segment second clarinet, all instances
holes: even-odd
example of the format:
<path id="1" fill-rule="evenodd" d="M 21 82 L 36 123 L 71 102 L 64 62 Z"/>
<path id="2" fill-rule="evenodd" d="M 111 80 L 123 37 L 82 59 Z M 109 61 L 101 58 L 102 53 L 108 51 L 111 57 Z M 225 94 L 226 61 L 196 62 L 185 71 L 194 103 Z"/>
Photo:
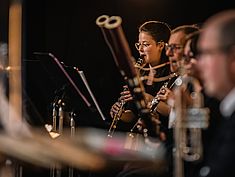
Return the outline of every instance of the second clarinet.
<path id="1" fill-rule="evenodd" d="M 178 75 L 177 73 L 173 73 L 172 76 L 173 77 L 170 77 L 168 81 L 164 83 L 160 90 L 165 88 L 169 88 L 170 89 L 174 86 L 176 79 Z M 152 100 L 151 103 L 150 108 L 150 112 L 153 113 L 157 112 L 157 106 L 159 103 L 160 101 L 158 93 Z"/>

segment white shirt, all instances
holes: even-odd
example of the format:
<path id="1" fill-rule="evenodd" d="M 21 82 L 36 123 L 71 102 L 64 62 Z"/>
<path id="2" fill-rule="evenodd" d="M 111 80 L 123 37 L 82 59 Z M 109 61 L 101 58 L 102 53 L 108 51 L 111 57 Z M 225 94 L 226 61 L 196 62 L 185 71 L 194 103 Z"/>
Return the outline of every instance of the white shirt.
<path id="1" fill-rule="evenodd" d="M 176 114 L 174 109 L 172 108 L 171 108 L 169 116 L 168 127 L 169 129 L 174 127 L 175 126 Z"/>

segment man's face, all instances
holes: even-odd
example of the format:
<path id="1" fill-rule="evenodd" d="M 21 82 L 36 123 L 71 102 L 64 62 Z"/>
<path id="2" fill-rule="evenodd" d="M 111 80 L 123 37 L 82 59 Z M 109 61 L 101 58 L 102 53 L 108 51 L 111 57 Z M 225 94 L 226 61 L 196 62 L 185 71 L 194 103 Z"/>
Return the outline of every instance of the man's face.
<path id="1" fill-rule="evenodd" d="M 218 99 L 222 99 L 227 93 L 229 89 L 229 83 L 231 83 L 229 80 L 228 64 L 227 60 L 227 56 L 225 52 L 221 50 L 219 43 L 221 42 L 218 37 L 218 33 L 215 27 L 213 26 L 209 27 L 205 28 L 201 35 L 199 39 L 198 46 L 200 52 L 199 63 L 198 62 L 199 67 L 198 67 L 202 77 L 203 85 L 207 94 L 211 96 L 217 97 Z"/>
<path id="2" fill-rule="evenodd" d="M 186 74 L 189 76 L 195 77 L 199 77 L 197 70 L 197 61 L 194 55 L 191 50 L 190 45 L 192 41 L 190 40 L 188 40 L 185 45 L 184 47 L 184 51 L 183 62 L 182 60 L 184 67 L 185 71 L 185 75 Z"/>
<path id="3" fill-rule="evenodd" d="M 183 42 L 185 35 L 183 32 L 180 31 L 172 34 L 171 34 L 170 38 L 166 47 L 166 55 L 169 57 L 170 65 L 171 72 L 177 72 L 179 68 L 180 61 L 183 55 Z"/>

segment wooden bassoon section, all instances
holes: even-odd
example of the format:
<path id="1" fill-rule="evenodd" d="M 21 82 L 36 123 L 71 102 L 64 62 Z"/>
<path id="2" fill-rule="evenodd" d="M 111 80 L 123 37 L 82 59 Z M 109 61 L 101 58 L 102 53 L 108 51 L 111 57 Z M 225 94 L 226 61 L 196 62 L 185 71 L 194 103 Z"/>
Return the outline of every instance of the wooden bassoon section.
<path id="1" fill-rule="evenodd" d="M 116 64 L 121 74 L 125 79 L 127 82 L 129 88 L 134 98 L 135 105 L 138 111 L 138 113 L 146 126 L 144 131 L 147 135 L 147 131 L 150 134 L 155 132 L 150 132 L 150 130 L 152 131 L 153 129 L 153 125 L 151 119 L 151 115 L 149 110 L 147 107 L 147 103 L 144 96 L 145 91 L 142 83 L 139 77 L 136 69 L 134 66 L 135 60 L 131 53 L 131 51 L 121 25 L 122 21 L 121 17 L 117 16 L 110 16 L 112 17 L 105 16 L 101 16 L 97 18 L 96 23 L 101 29 L 103 33 L 105 40 L 111 51 Z"/>

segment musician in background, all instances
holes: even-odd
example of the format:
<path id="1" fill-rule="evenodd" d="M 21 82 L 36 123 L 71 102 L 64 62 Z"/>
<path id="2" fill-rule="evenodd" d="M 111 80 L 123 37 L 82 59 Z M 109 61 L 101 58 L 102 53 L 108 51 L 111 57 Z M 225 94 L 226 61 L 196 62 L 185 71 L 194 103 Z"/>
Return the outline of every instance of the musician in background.
<path id="1" fill-rule="evenodd" d="M 220 109 L 223 116 L 222 121 L 218 125 L 218 130 L 214 132 L 214 137 L 211 146 L 205 154 L 204 163 L 200 169 L 194 176 L 208 177 L 235 176 L 235 165 L 234 161 L 235 157 L 235 85 L 235 10 L 227 10 L 214 15 L 207 20 L 202 27 L 203 29 L 199 38 L 198 44 L 199 52 L 199 60 L 198 67 L 202 77 L 203 85 L 207 94 L 220 100 L 221 100 Z"/>
<path id="2" fill-rule="evenodd" d="M 176 75 L 178 75 L 180 71 L 182 62 L 182 60 L 184 53 L 184 47 L 186 40 L 187 35 L 188 35 L 195 32 L 199 30 L 198 28 L 193 25 L 183 25 L 177 27 L 171 31 L 171 35 L 169 39 L 168 43 L 165 48 L 166 48 L 166 54 L 169 58 L 170 64 L 170 69 L 171 73 L 176 73 Z M 174 146 L 173 135 L 173 131 L 171 123 L 172 122 L 168 119 L 173 116 L 171 116 L 172 112 L 172 108 L 175 104 L 168 104 L 168 99 L 170 98 L 174 99 L 174 95 L 172 91 L 173 86 L 174 88 L 174 83 L 177 78 L 176 76 L 169 81 L 171 86 L 171 88 L 165 87 L 161 88 L 156 94 L 159 101 L 159 103 L 154 111 L 161 112 L 162 107 L 164 106 L 168 113 L 168 114 L 164 120 L 162 120 L 165 129 L 164 131 L 166 135 L 166 139 L 165 143 L 167 151 L 168 167 L 169 168 L 166 174 L 164 175 L 169 176 L 173 176 L 173 158 L 172 154 L 173 154 L 172 150 Z"/>
<path id="3" fill-rule="evenodd" d="M 219 111 L 219 100 L 216 99 L 208 96 L 209 95 L 205 94 L 203 86 L 201 81 L 200 72 L 197 66 L 198 66 L 198 46 L 197 48 L 198 41 L 200 34 L 201 30 L 194 32 L 186 36 L 183 55 L 182 59 L 183 71 L 183 77 L 190 77 L 194 78 L 198 80 L 197 84 L 191 85 L 193 84 L 189 85 L 188 86 L 187 90 L 189 94 L 192 92 L 199 92 L 202 94 L 203 98 L 203 107 L 209 108 L 210 112 L 209 113 L 209 119 L 208 128 L 204 129 L 201 130 L 202 134 L 203 153 L 200 159 L 196 161 L 192 162 L 185 162 L 185 169 L 184 174 L 185 172 L 185 176 L 190 176 L 195 172 L 202 162 L 204 156 L 207 152 L 214 134 L 217 130 L 217 124 L 219 124 L 220 123 L 221 115 Z"/>
<path id="4" fill-rule="evenodd" d="M 159 100 L 159 102 L 154 110 L 156 114 L 154 115 L 159 115 L 159 117 L 161 128 L 161 139 L 164 140 L 167 150 L 167 154 L 166 160 L 167 158 L 168 162 L 167 170 L 165 170 L 163 175 L 168 176 L 172 176 L 173 167 L 172 166 L 173 159 L 172 159 L 173 137 L 172 131 L 168 127 L 168 117 L 171 110 L 171 106 L 168 105 L 166 101 L 168 96 L 171 92 L 170 89 L 164 88 L 162 83 L 162 85 L 158 88 L 156 89 L 152 95 L 149 100 L 153 99 L 154 96 L 158 97 L 160 93 L 161 97 Z M 166 54 L 169 58 L 170 62 L 170 72 L 173 73 L 178 73 L 180 67 L 180 63 L 183 55 L 183 50 L 185 42 L 186 36 L 189 34 L 198 30 L 198 28 L 193 25 L 184 25 L 178 27 L 171 31 L 171 34 L 169 39 L 168 44 L 165 45 L 166 53 Z M 153 176 L 157 173 L 153 174 L 148 168 L 149 172 L 147 172 L 147 168 L 145 169 L 141 169 L 134 171 L 136 172 L 133 171 L 127 175 L 128 177 L 136 174 L 144 176 Z M 172 80 L 167 80 L 163 83 L 167 82 L 171 83 L 167 85 L 169 85 L 173 84 L 176 77 L 174 77 L 170 79 Z"/>
<path id="5" fill-rule="evenodd" d="M 154 78 L 159 78 L 163 77 L 168 76 L 170 71 L 168 62 L 170 62 L 165 54 L 165 44 L 168 40 L 170 35 L 170 29 L 167 23 L 157 21 L 148 21 L 144 23 L 139 27 L 139 41 L 135 44 L 136 48 L 139 52 L 140 58 L 142 61 L 141 65 L 137 60 L 136 67 L 139 73 L 140 77 L 147 76 L 143 82 L 146 94 L 146 99 L 150 102 L 153 97 L 156 93 L 156 91 L 160 89 L 166 80 L 166 79 L 160 82 L 154 82 Z M 111 117 L 114 117 L 118 112 L 121 106 L 120 100 L 124 100 L 125 104 L 125 109 L 121 116 L 121 120 L 126 121 L 134 120 L 134 124 L 138 118 L 138 114 L 134 107 L 133 98 L 129 90 L 125 90 L 121 92 L 121 96 L 118 102 L 114 103 L 110 111 Z M 126 130 L 128 131 L 132 128 L 133 124 Z M 162 65 L 162 67 L 158 68 L 159 65 Z M 128 88 L 125 85 L 124 88 Z"/>
<path id="6" fill-rule="evenodd" d="M 207 152 L 214 134 L 217 130 L 217 124 L 220 124 L 221 120 L 220 122 L 221 115 L 219 111 L 219 102 L 217 99 L 210 97 L 204 93 L 204 89 L 201 82 L 200 72 L 197 66 L 198 66 L 198 50 L 197 45 L 200 33 L 200 31 L 198 30 L 194 32 L 189 34 L 185 37 L 185 42 L 183 49 L 183 53 L 181 61 L 178 66 L 181 68 L 181 76 L 184 77 L 192 77 L 198 80 L 198 84 L 192 85 L 188 85 L 187 90 L 188 94 L 189 94 L 193 91 L 201 92 L 203 96 L 204 107 L 206 107 L 210 109 L 209 118 L 210 116 L 209 123 L 209 127 L 206 129 L 202 129 L 202 134 L 203 152 L 202 156 L 198 161 L 192 162 L 185 162 L 184 165 L 185 169 L 184 172 L 185 176 L 190 176 L 195 173 L 202 162 L 204 156 Z M 166 88 L 164 94 L 162 93 L 158 96 L 162 100 L 167 100 L 167 98 L 172 97 L 169 99 L 174 100 L 174 93 L 170 90 Z M 169 121 L 169 126 L 172 127 L 174 126 L 174 120 Z M 173 106 L 175 105 L 170 105 Z"/>
<path id="7" fill-rule="evenodd" d="M 197 32 L 191 34 L 186 37 L 186 43 L 184 49 L 183 61 L 185 73 L 186 76 L 190 76 L 195 78 L 199 80 L 199 84 L 198 88 L 193 88 L 198 90 L 203 94 L 204 100 L 204 106 L 209 108 L 210 110 L 209 128 L 205 130 L 204 139 L 205 146 L 206 148 L 208 143 L 209 144 L 211 139 L 214 134 L 214 131 L 216 131 L 217 125 L 221 119 L 221 115 L 219 109 L 219 100 L 215 98 L 208 96 L 209 95 L 205 93 L 205 88 L 203 85 L 201 76 L 200 76 L 202 72 L 199 70 L 198 65 L 198 59 L 199 53 L 197 45 L 198 45 L 198 40 L 200 36 L 201 31 L 197 31 Z"/>
<path id="8" fill-rule="evenodd" d="M 177 27 L 171 31 L 171 35 L 169 39 L 168 43 L 165 48 L 166 48 L 166 55 L 168 56 L 170 63 L 170 69 L 171 73 L 175 73 L 179 74 L 179 71 L 182 60 L 183 55 L 186 36 L 190 34 L 191 33 L 198 31 L 199 29 L 193 25 L 183 25 Z M 163 88 L 158 91 L 157 95 L 159 100 L 161 101 L 159 105 L 157 106 L 156 111 L 161 112 L 160 108 L 161 105 L 165 105 L 165 106 L 168 111 L 168 115 L 166 119 L 164 120 L 166 125 L 165 128 L 166 128 L 165 132 L 167 132 L 167 137 L 170 148 L 171 150 L 172 140 L 172 132 L 169 133 L 168 125 L 169 123 L 169 116 L 171 109 L 171 105 L 167 105 L 167 100 L 170 95 L 172 95 L 171 89 L 167 88 Z M 176 78 L 172 78 L 171 84 L 174 84 L 174 82 Z"/>
<path id="9" fill-rule="evenodd" d="M 170 63 L 170 70 L 171 74 L 175 72 L 176 76 L 179 74 L 180 65 L 182 61 L 184 45 L 185 45 L 186 36 L 193 32 L 198 31 L 198 28 L 193 25 L 183 25 L 177 27 L 171 31 L 171 35 L 168 42 L 165 47 L 166 51 L 166 55 L 168 56 Z M 171 106 L 167 104 L 166 100 L 171 92 L 169 88 L 165 87 L 158 90 L 157 89 L 157 94 L 156 94 L 159 100 L 159 104 L 157 106 L 155 110 L 160 113 L 162 112 L 162 107 L 164 107 L 167 113 L 167 118 L 163 121 L 165 122 L 164 124 L 168 124 L 168 118 L 171 108 Z M 168 81 L 170 86 L 173 87 L 176 77 L 172 77 L 170 81 Z M 168 129 L 168 126 L 166 125 L 165 128 Z"/>
<path id="10" fill-rule="evenodd" d="M 143 83 L 146 94 L 146 100 L 150 102 L 157 92 L 163 85 L 165 83 L 170 72 L 169 63 L 168 57 L 165 54 L 165 44 L 169 39 L 171 30 L 167 24 L 163 22 L 157 21 L 148 21 L 139 26 L 139 37 L 138 41 L 135 45 L 137 50 L 139 51 L 140 58 L 144 62 L 139 64 L 138 60 L 135 66 L 140 77 L 147 76 Z M 124 100 L 125 104 L 125 109 L 121 115 L 121 120 L 126 121 L 134 121 L 134 124 L 138 123 L 138 124 L 143 126 L 144 122 L 139 122 L 137 121 L 139 117 L 137 110 L 136 110 L 133 98 L 129 90 L 121 91 L 121 96 L 118 100 Z M 118 175 L 118 177 L 141 175 L 147 176 L 149 173 L 156 176 L 156 173 L 162 173 L 157 170 L 153 170 L 153 167 L 150 167 L 146 164 L 137 165 L 133 163 L 127 163 L 124 168 Z M 121 106 L 120 101 L 117 101 L 112 107 L 110 111 L 111 117 L 114 117 L 118 112 Z M 166 76 L 166 79 L 159 82 L 154 82 L 154 78 L 161 78 Z M 152 118 L 158 125 L 159 123 L 159 115 Z M 125 131 L 129 131 L 134 128 L 138 132 L 137 126 L 133 128 L 133 124 Z M 163 136 L 160 138 L 165 139 L 165 137 Z M 128 86 L 124 86 L 125 89 Z"/>

